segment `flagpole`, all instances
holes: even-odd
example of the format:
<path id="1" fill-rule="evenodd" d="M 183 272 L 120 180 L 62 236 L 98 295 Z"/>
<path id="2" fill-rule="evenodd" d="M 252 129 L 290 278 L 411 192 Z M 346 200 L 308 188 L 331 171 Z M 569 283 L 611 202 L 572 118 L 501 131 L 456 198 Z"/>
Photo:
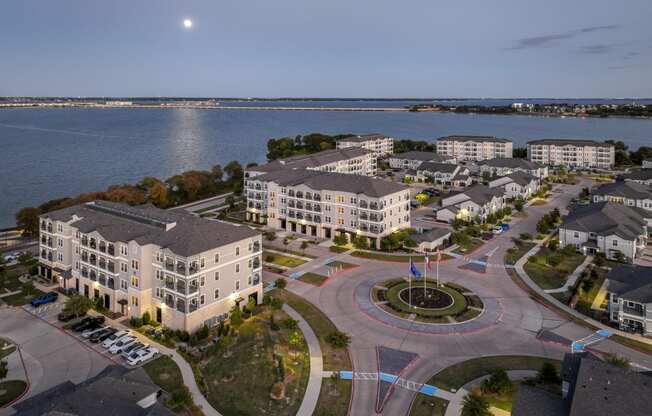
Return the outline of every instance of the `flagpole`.
<path id="1" fill-rule="evenodd" d="M 409 271 L 408 275 L 409 291 L 409 305 L 410 309 L 412 308 L 411 301 L 411 273 L 412 275 L 411 266 L 412 266 L 411 257 L 409 259 Z"/>
<path id="2" fill-rule="evenodd" d="M 425 299 L 427 294 L 426 287 L 427 275 L 427 271 L 429 264 L 429 260 L 426 254 L 424 257 L 424 299 Z"/>
<path id="3" fill-rule="evenodd" d="M 439 264 L 441 256 L 441 254 L 438 249 L 437 257 L 436 270 L 436 277 L 437 285 L 438 289 L 440 287 L 439 278 Z"/>

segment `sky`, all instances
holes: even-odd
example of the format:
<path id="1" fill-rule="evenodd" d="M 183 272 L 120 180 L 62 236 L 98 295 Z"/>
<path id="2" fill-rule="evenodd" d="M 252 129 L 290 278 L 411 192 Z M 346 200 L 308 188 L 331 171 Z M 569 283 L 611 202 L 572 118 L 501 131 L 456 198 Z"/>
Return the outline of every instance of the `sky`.
<path id="1" fill-rule="evenodd" d="M 19 0 L 0 3 L 0 96 L 171 96 L 224 97 L 552 97 L 652 97 L 652 1 L 648 0 L 501 1 L 473 0 L 447 2 L 436 0 L 230 0 L 118 0 L 104 1 L 72 0 Z M 183 19 L 192 19 L 193 28 L 184 28 Z"/>

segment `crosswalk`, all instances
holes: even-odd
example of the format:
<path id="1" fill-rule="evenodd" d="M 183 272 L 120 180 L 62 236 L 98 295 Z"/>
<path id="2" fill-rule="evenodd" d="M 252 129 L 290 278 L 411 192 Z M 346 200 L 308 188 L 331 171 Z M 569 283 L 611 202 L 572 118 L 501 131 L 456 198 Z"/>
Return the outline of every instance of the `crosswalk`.
<path id="1" fill-rule="evenodd" d="M 434 386 L 405 379 L 392 374 L 380 372 L 363 372 L 339 371 L 339 375 L 341 379 L 348 380 L 373 381 L 375 382 L 379 381 L 383 381 L 394 384 L 394 385 L 410 391 L 418 392 L 430 396 L 436 396 L 439 389 Z"/>

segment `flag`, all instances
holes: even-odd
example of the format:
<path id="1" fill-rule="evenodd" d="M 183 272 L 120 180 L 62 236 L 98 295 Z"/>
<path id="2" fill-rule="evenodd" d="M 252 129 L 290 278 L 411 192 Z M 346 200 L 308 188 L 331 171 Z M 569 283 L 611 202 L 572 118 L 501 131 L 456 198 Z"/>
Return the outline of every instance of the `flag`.
<path id="1" fill-rule="evenodd" d="M 428 256 L 424 256 L 425 264 L 425 265 L 428 270 L 432 270 L 431 262 L 430 261 Z"/>
<path id="2" fill-rule="evenodd" d="M 438 247 L 437 252 L 437 262 L 438 264 L 441 260 L 441 252 Z"/>
<path id="3" fill-rule="evenodd" d="M 413 261 L 410 260 L 410 274 L 416 278 L 420 278 L 421 277 L 421 273 L 420 272 L 417 268 Z"/>

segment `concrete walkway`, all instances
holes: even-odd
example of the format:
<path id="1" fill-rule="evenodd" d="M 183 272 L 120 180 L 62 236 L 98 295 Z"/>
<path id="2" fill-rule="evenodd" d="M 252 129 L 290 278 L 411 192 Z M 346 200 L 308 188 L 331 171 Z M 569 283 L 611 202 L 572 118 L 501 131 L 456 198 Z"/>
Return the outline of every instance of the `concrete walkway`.
<path id="1" fill-rule="evenodd" d="M 593 260 L 593 256 L 587 256 L 583 262 L 583 263 L 578 266 L 575 270 L 569 277 L 564 285 L 560 288 L 552 289 L 545 290 L 546 293 L 562 293 L 567 291 L 576 284 L 578 279 L 589 264 L 591 264 Z"/>
<path id="2" fill-rule="evenodd" d="M 288 305 L 284 304 L 282 309 L 293 319 L 297 320 L 299 329 L 301 330 L 308 346 L 310 357 L 310 373 L 307 387 L 300 408 L 298 409 L 297 416 L 309 416 L 313 414 L 316 408 L 321 388 L 323 373 L 323 361 L 322 354 L 318 339 L 316 335 L 310 326 L 301 315 Z"/>

